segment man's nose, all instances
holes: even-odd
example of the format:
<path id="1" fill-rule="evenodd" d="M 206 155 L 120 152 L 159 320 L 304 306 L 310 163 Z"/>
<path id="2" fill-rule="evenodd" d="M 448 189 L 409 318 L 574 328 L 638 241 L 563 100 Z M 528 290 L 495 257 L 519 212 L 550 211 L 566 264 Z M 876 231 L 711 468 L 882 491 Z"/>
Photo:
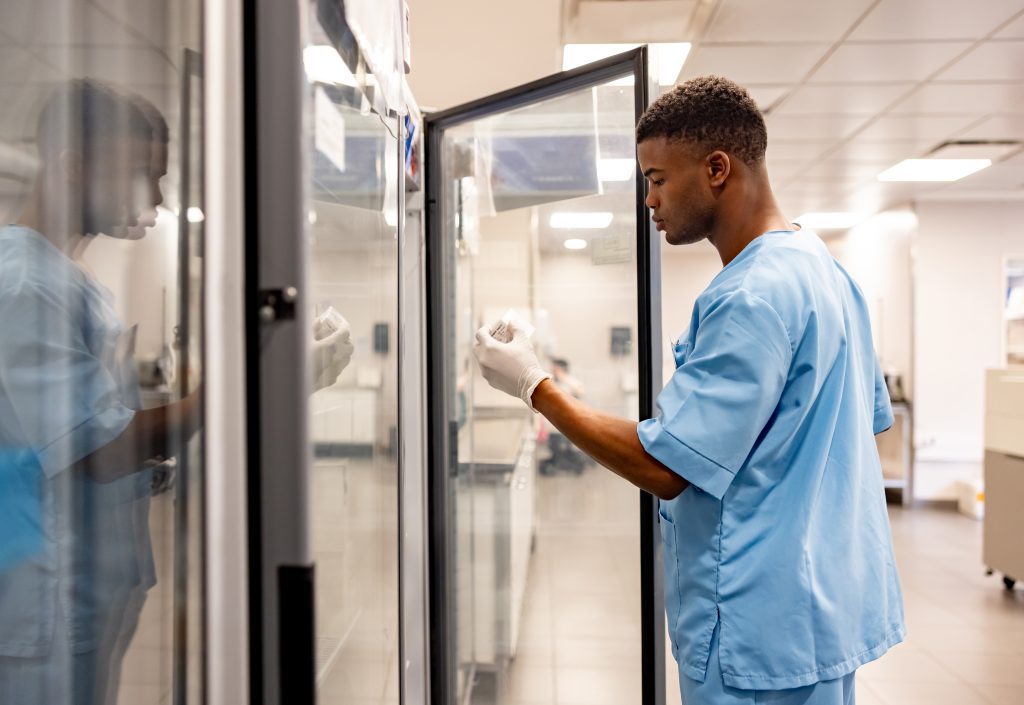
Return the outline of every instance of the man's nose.
<path id="1" fill-rule="evenodd" d="M 652 209 L 658 208 L 659 200 L 655 195 L 653 191 L 648 191 L 645 201 L 646 206 Z"/>

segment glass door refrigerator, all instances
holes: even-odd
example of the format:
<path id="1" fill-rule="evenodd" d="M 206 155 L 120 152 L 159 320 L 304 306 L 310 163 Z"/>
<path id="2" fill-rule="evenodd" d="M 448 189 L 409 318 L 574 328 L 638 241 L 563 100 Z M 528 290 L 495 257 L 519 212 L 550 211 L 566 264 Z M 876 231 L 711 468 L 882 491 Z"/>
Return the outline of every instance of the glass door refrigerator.
<path id="1" fill-rule="evenodd" d="M 652 90 L 645 47 L 421 119 L 404 81 L 400 3 L 388 4 L 383 23 L 360 2 L 251 0 L 243 9 L 247 394 L 249 684 L 251 703 L 428 703 L 606 702 L 652 705 L 664 701 L 664 635 L 655 500 L 598 468 L 520 404 L 488 389 L 470 356 L 473 331 L 510 311 L 534 327 L 533 343 L 566 387 L 600 409 L 638 420 L 650 416 L 660 380 L 659 244 L 644 204 L 644 182 L 636 167 L 633 127 Z"/>

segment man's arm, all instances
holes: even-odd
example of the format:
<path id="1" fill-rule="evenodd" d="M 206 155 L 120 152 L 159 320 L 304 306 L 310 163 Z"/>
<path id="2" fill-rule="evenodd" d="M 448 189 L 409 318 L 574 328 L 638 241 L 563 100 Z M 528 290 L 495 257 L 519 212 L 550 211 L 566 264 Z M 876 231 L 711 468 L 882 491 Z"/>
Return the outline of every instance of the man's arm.
<path id="1" fill-rule="evenodd" d="M 642 489 L 666 500 L 674 499 L 688 487 L 689 483 L 646 452 L 638 438 L 636 423 L 594 410 L 563 391 L 549 379 L 539 383 L 532 395 L 532 406 L 542 414 L 570 441 L 602 465 Z"/>
<path id="2" fill-rule="evenodd" d="M 71 469 L 86 472 L 93 480 L 103 483 L 115 480 L 137 471 L 147 461 L 159 456 L 167 457 L 194 434 L 199 427 L 201 392 L 196 391 L 180 401 L 167 405 L 136 412 L 130 423 L 118 437 L 75 463 Z"/>

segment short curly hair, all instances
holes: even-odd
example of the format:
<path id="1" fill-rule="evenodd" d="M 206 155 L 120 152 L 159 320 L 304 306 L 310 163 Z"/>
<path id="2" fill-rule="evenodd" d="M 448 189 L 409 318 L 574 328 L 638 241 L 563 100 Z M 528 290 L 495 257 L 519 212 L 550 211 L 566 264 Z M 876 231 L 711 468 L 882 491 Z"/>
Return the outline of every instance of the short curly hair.
<path id="1" fill-rule="evenodd" d="M 642 115 L 636 127 L 637 144 L 651 138 L 663 137 L 667 139 L 691 142 L 708 151 L 721 150 L 740 158 L 749 165 L 755 165 L 763 161 L 767 145 L 767 131 L 763 117 L 755 102 L 744 88 L 726 78 L 712 75 L 695 78 L 677 86 L 657 99 Z"/>

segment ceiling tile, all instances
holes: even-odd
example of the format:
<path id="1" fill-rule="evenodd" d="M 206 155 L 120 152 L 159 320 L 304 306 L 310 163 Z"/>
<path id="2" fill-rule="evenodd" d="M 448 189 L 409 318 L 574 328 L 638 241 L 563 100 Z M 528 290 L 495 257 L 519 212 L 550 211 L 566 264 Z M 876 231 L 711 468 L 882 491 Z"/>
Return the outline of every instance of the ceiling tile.
<path id="1" fill-rule="evenodd" d="M 838 183 L 812 182 L 806 180 L 801 177 L 793 180 L 779 189 L 779 194 L 784 197 L 807 198 L 819 199 L 823 201 L 837 200 L 852 190 L 857 184 Z"/>
<path id="2" fill-rule="evenodd" d="M 825 53 L 827 44 L 752 44 L 712 45 L 702 44 L 696 49 L 695 54 L 683 67 L 684 78 L 717 73 L 741 84 L 775 84 L 799 82 Z"/>
<path id="3" fill-rule="evenodd" d="M 938 11 L 934 0 L 882 0 L 848 38 L 854 40 L 923 40 L 946 39 L 978 39 L 984 37 L 1020 10 L 1019 0 L 986 0 L 982 2 L 960 3 L 955 2 L 947 3 Z"/>
<path id="4" fill-rule="evenodd" d="M 787 93 L 792 90 L 793 86 L 789 84 L 748 84 L 743 85 L 762 111 L 769 109 L 774 104 L 783 96 Z"/>
<path id="5" fill-rule="evenodd" d="M 904 159 L 922 156 L 924 152 L 933 145 L 926 141 L 880 142 L 862 141 L 859 136 L 842 145 L 834 152 L 828 155 L 828 158 L 853 162 L 884 162 L 888 161 L 890 166 Z"/>
<path id="6" fill-rule="evenodd" d="M 853 132 L 869 118 L 864 115 L 772 115 L 767 122 L 768 136 L 790 141 L 810 141 L 841 140 Z"/>
<path id="7" fill-rule="evenodd" d="M 931 82 L 903 100 L 890 111 L 891 113 L 974 114 L 986 114 L 994 112 L 1024 113 L 1024 84 L 1014 83 L 977 83 L 965 82 L 949 83 Z"/>
<path id="8" fill-rule="evenodd" d="M 805 85 L 799 88 L 774 111 L 773 115 L 805 114 L 814 113 L 837 113 L 871 115 L 878 113 L 913 87 L 914 83 L 880 84 L 814 85 Z"/>
<path id="9" fill-rule="evenodd" d="M 813 182 L 858 184 L 875 179 L 879 173 L 892 165 L 889 161 L 881 160 L 858 162 L 853 162 L 840 159 L 829 159 L 815 164 L 803 170 L 801 177 Z"/>
<path id="10" fill-rule="evenodd" d="M 704 36 L 706 41 L 821 41 L 832 42 L 838 40 L 871 4 L 871 0 L 849 0 L 842 2 L 805 2 L 801 0 L 775 0 L 768 2 L 761 0 L 720 0 L 715 15 Z"/>
<path id="11" fill-rule="evenodd" d="M 988 41 L 983 43 L 936 78 L 942 81 L 960 80 L 965 81 L 1024 81 L 1024 40 L 1008 40 L 1006 41 Z"/>
<path id="12" fill-rule="evenodd" d="M 989 116 L 980 123 L 957 135 L 957 139 L 976 140 L 1019 140 L 1024 141 L 1024 115 L 1019 114 L 1015 115 L 997 115 Z"/>
<path id="13" fill-rule="evenodd" d="M 969 42 L 905 42 L 901 43 L 849 43 L 841 45 L 810 79 L 809 83 L 854 82 L 883 82 L 920 81 L 930 76 L 969 47 Z"/>
<path id="14" fill-rule="evenodd" d="M 177 71 L 160 52 L 148 48 L 68 47 L 49 47 L 38 52 L 51 64 L 73 76 L 89 76 L 124 86 L 136 84 L 143 85 L 159 85 L 165 83 L 168 79 L 177 75 Z"/>
<path id="15" fill-rule="evenodd" d="M 94 5 L 86 0 L 33 0 L 29 2 L 6 2 L 0 5 L 0 24 L 9 35 L 24 46 L 33 46 L 60 44 L 121 46 L 140 44 L 139 38 L 131 33 Z"/>
<path id="16" fill-rule="evenodd" d="M 997 33 L 995 37 L 999 39 L 1024 39 L 1024 12 L 1021 12 L 1018 17 Z"/>
<path id="17" fill-rule="evenodd" d="M 774 182 L 781 182 L 796 174 L 800 173 L 808 163 L 809 159 L 797 159 L 775 158 L 769 157 L 766 161 L 766 166 L 770 179 Z"/>
<path id="18" fill-rule="evenodd" d="M 978 120 L 979 116 L 971 115 L 960 116 L 952 115 L 904 115 L 885 115 L 859 133 L 856 139 L 867 142 L 915 142 L 923 144 L 933 143 L 952 138 Z"/>
<path id="19" fill-rule="evenodd" d="M 767 153 L 767 158 L 769 162 L 773 160 L 785 161 L 812 160 L 836 145 L 838 141 L 796 142 L 789 142 L 775 139 L 769 134 Z"/>
<path id="20" fill-rule="evenodd" d="M 24 49 L 11 46 L 0 47 L 0 63 L 4 68 L 0 73 L 0 84 L 28 84 L 58 80 L 62 77 L 60 73 Z"/>
<path id="21" fill-rule="evenodd" d="M 884 209 L 907 203 L 924 194 L 932 192 L 945 185 L 932 183 L 881 182 L 877 181 L 866 182 L 848 194 L 844 200 L 844 206 L 847 210 L 866 213 L 874 213 Z"/>
<path id="22" fill-rule="evenodd" d="M 1016 190 L 1024 189 L 1024 164 L 1013 160 L 999 163 L 968 176 L 954 183 L 951 188 L 952 191 L 961 192 L 969 191 L 976 192 Z"/>
<path id="23" fill-rule="evenodd" d="M 200 4 L 189 2 L 185 3 L 179 2 L 169 3 L 164 0 L 91 0 L 97 5 L 116 18 L 125 28 L 143 37 L 153 46 L 197 46 L 199 42 L 198 12 L 194 11 Z"/>
<path id="24" fill-rule="evenodd" d="M 832 212 L 841 211 L 850 191 L 849 187 L 840 188 L 832 186 L 800 184 L 789 187 L 783 187 L 775 193 L 782 209 L 791 219 L 807 212 Z"/>

